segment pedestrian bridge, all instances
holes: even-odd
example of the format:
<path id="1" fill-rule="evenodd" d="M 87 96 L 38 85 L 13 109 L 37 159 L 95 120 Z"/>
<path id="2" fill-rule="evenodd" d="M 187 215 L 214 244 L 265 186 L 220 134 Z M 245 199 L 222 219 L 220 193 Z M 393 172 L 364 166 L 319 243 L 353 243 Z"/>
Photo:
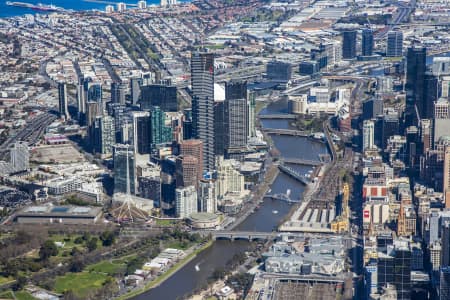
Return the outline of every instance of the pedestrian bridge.
<path id="1" fill-rule="evenodd" d="M 246 240 L 250 241 L 261 240 L 261 241 L 266 240 L 273 240 L 281 236 L 281 233 L 277 232 L 262 232 L 240 231 L 230 231 L 222 230 L 224 231 L 217 230 L 219 231 L 203 231 L 197 232 L 204 236 L 210 235 L 214 240 L 222 239 L 223 240 Z"/>
<path id="2" fill-rule="evenodd" d="M 258 116 L 261 119 L 296 119 L 297 116 L 293 114 L 262 114 Z"/>

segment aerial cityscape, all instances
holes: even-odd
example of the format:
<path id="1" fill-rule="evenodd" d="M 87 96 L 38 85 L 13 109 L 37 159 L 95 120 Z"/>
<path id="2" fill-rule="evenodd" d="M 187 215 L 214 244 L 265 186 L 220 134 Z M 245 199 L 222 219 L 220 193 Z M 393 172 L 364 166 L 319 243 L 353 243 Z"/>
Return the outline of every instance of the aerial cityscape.
<path id="1" fill-rule="evenodd" d="M 0 299 L 32 300 L 131 299 L 139 300 L 216 299 L 283 300 L 306 299 L 429 299 L 450 300 L 450 2 L 446 0 L 251 0 L 133 1 L 104 0 L 0 1 Z"/>

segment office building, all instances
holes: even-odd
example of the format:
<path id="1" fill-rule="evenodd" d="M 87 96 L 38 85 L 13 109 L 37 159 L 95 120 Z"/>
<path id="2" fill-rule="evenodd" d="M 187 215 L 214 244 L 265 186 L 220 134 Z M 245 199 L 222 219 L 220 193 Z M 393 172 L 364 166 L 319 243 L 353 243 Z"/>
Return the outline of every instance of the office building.
<path id="1" fill-rule="evenodd" d="M 317 61 L 313 61 L 304 61 L 299 64 L 299 74 L 307 76 L 308 75 L 312 75 L 317 73 L 320 71 L 319 64 Z"/>
<path id="2" fill-rule="evenodd" d="M 440 270 L 439 290 L 439 300 L 445 300 L 450 299 L 450 267 L 448 266 L 442 266 Z"/>
<path id="3" fill-rule="evenodd" d="M 450 209 L 450 146 L 446 146 L 444 152 L 444 156 L 443 177 L 443 190 L 445 202 L 445 207 L 446 209 Z"/>
<path id="4" fill-rule="evenodd" d="M 445 221 L 441 220 L 441 265 L 444 266 L 450 266 L 450 221 Z"/>
<path id="5" fill-rule="evenodd" d="M 140 1 L 138 1 L 138 8 L 141 9 L 146 9 L 147 7 L 147 2 L 142 0 Z"/>
<path id="6" fill-rule="evenodd" d="M 25 171 L 29 169 L 29 152 L 28 145 L 26 142 L 20 141 L 19 142 L 15 142 L 10 150 L 10 164 L 14 172 L 18 172 Z"/>
<path id="7" fill-rule="evenodd" d="M 140 99 L 141 91 L 141 87 L 143 83 L 143 79 L 140 77 L 134 77 L 130 79 L 130 95 L 132 103 L 133 106 L 137 106 Z"/>
<path id="8" fill-rule="evenodd" d="M 241 148 L 247 146 L 248 136 L 248 114 L 247 91 L 247 86 L 246 82 L 228 82 L 225 87 L 226 97 L 224 109 L 225 125 L 224 123 L 225 149 L 236 148 Z"/>
<path id="9" fill-rule="evenodd" d="M 373 56 L 374 40 L 373 30 L 369 29 L 370 28 L 366 28 L 362 30 L 362 50 L 361 52 L 362 56 Z"/>
<path id="10" fill-rule="evenodd" d="M 132 117 L 133 123 L 133 146 L 136 153 L 143 154 L 150 154 L 150 112 L 133 112 Z"/>
<path id="11" fill-rule="evenodd" d="M 95 120 L 93 126 L 93 142 L 94 142 L 92 146 L 95 153 L 98 153 L 105 156 L 113 154 L 113 147 L 116 142 L 115 129 L 115 125 L 114 118 L 105 114 L 104 116 L 98 116 Z"/>
<path id="12" fill-rule="evenodd" d="M 124 84 L 116 82 L 112 82 L 111 85 L 111 102 L 114 103 L 118 103 L 124 105 L 126 104 L 125 101 L 126 86 Z"/>
<path id="13" fill-rule="evenodd" d="M 421 48 L 409 47 L 407 53 L 407 63 L 406 86 L 405 84 L 406 92 L 406 99 L 405 120 L 406 126 L 415 125 L 412 120 L 415 116 L 415 105 L 417 108 L 420 118 L 426 118 L 425 78 L 426 66 L 426 48 Z"/>
<path id="14" fill-rule="evenodd" d="M 126 3 L 121 2 L 117 4 L 117 11 L 120 12 L 124 12 L 126 9 Z"/>
<path id="15" fill-rule="evenodd" d="M 176 160 L 176 186 L 181 187 L 194 186 L 197 190 L 199 178 L 201 178 L 200 170 L 198 168 L 199 161 L 196 157 L 189 155 L 183 155 L 185 156 L 179 155 Z"/>
<path id="16" fill-rule="evenodd" d="M 151 84 L 153 85 L 141 86 L 141 93 L 140 106 L 142 110 L 150 110 L 157 105 L 162 111 L 167 112 L 175 112 L 178 110 L 177 97 L 177 89 L 175 86 L 160 84 Z"/>
<path id="17" fill-rule="evenodd" d="M 365 120 L 363 123 L 363 151 L 370 149 L 373 149 L 375 145 L 374 142 L 374 136 L 375 126 L 373 121 L 371 120 Z"/>
<path id="18" fill-rule="evenodd" d="M 421 116 L 422 119 L 432 119 L 434 114 L 434 102 L 438 100 L 438 95 L 439 85 L 438 78 L 430 72 L 426 72 L 424 78 L 424 102 L 422 106 L 423 112 Z"/>
<path id="19" fill-rule="evenodd" d="M 397 299 L 402 300 L 411 299 L 410 292 L 411 294 L 411 250 L 405 247 L 396 247 L 395 249 L 394 264 L 395 268 L 394 269 L 394 284 L 397 291 Z"/>
<path id="20" fill-rule="evenodd" d="M 58 105 L 59 113 L 60 117 L 61 117 L 67 120 L 70 119 L 70 115 L 68 109 L 68 102 L 67 87 L 66 83 L 62 82 L 58 83 L 58 91 L 59 107 Z"/>
<path id="21" fill-rule="evenodd" d="M 450 57 L 444 57 L 433 57 L 432 70 L 433 75 L 437 76 L 450 75 Z"/>
<path id="22" fill-rule="evenodd" d="M 270 80 L 283 82 L 287 82 L 291 80 L 292 74 L 292 66 L 290 63 L 279 61 L 270 61 L 267 65 L 266 70 L 267 78 Z"/>
<path id="23" fill-rule="evenodd" d="M 86 109 L 85 104 L 86 106 L 86 94 L 84 90 L 84 79 L 83 75 L 79 74 L 78 77 L 78 82 L 76 90 L 77 104 L 77 114 L 78 120 L 81 125 L 84 125 L 85 120 L 84 120 Z"/>
<path id="24" fill-rule="evenodd" d="M 192 108 L 193 136 L 203 142 L 203 165 L 205 171 L 213 171 L 215 167 L 215 158 L 214 111 L 214 57 L 213 53 L 199 52 L 193 52 L 191 56 L 191 70 L 192 100 Z"/>
<path id="25" fill-rule="evenodd" d="M 159 176 L 143 176 L 138 178 L 138 189 L 140 197 L 153 200 L 154 206 L 157 207 L 161 207 L 161 177 Z"/>
<path id="26" fill-rule="evenodd" d="M 378 98 L 371 98 L 363 102 L 363 120 L 367 120 L 374 119 L 378 117 L 383 115 L 383 106 L 384 108 L 383 100 Z"/>
<path id="27" fill-rule="evenodd" d="M 382 147 L 384 150 L 387 146 L 388 141 L 390 137 L 398 134 L 399 132 L 399 119 L 397 114 L 396 113 L 392 113 L 390 114 L 385 114 L 382 121 Z"/>
<path id="28" fill-rule="evenodd" d="M 197 194 L 195 186 L 189 186 L 187 187 L 180 187 L 175 190 L 175 213 L 176 217 L 181 218 L 187 218 L 192 214 L 198 212 Z"/>
<path id="29" fill-rule="evenodd" d="M 389 31 L 387 37 L 386 56 L 389 57 L 399 57 L 403 56 L 403 50 L 402 52 L 403 46 L 403 33 L 400 31 Z"/>
<path id="30" fill-rule="evenodd" d="M 253 91 L 247 91 L 248 107 L 248 130 L 247 128 L 249 138 L 256 137 L 255 121 L 256 117 L 255 115 L 256 113 L 255 109 L 256 107 L 256 93 Z"/>
<path id="31" fill-rule="evenodd" d="M 172 138 L 172 127 L 166 124 L 166 114 L 158 107 L 156 106 L 151 108 L 150 115 L 150 148 L 152 152 L 156 147 L 158 145 L 166 143 L 170 143 L 173 139 Z"/>
<path id="32" fill-rule="evenodd" d="M 201 140 L 193 139 L 189 140 L 185 140 L 180 143 L 180 153 L 178 153 L 182 156 L 192 156 L 196 158 L 197 158 L 198 164 L 197 168 L 198 170 L 198 175 L 199 175 L 198 179 L 199 181 L 202 177 L 203 173 L 203 145 Z"/>
<path id="33" fill-rule="evenodd" d="M 216 186 L 214 181 L 212 180 L 201 180 L 199 184 L 198 192 L 199 212 L 215 213 L 217 210 L 217 203 Z"/>
<path id="34" fill-rule="evenodd" d="M 225 100 L 216 100 L 214 103 L 214 152 L 216 156 L 223 156 L 225 152 Z"/>
<path id="35" fill-rule="evenodd" d="M 136 170 L 135 157 L 134 152 L 132 147 L 128 145 L 116 144 L 114 147 L 114 193 L 128 193 L 127 188 L 127 178 L 129 178 L 129 185 L 130 189 L 129 192 L 134 195 L 136 192 L 135 187 L 136 189 Z"/>
<path id="36" fill-rule="evenodd" d="M 356 49 L 357 31 L 353 30 L 349 31 L 344 31 L 342 34 L 342 58 L 345 59 L 354 59 L 356 56 Z"/>

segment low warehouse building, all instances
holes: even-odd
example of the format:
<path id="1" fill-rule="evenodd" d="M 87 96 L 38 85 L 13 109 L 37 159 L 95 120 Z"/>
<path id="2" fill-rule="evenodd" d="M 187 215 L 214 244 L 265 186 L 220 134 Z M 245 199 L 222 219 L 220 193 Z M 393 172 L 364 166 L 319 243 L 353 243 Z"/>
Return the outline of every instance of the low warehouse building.
<path id="1" fill-rule="evenodd" d="M 19 211 L 16 215 L 15 221 L 22 224 L 28 224 L 32 223 L 39 224 L 59 223 L 66 224 L 92 224 L 97 222 L 102 215 L 102 211 L 100 207 L 88 207 L 66 206 L 30 206 Z"/>

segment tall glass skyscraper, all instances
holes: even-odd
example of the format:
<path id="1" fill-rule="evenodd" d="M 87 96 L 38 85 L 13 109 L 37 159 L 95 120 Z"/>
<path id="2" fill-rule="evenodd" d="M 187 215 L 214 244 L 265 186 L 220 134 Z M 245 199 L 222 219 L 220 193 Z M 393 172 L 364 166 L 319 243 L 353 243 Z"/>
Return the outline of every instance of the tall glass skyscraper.
<path id="1" fill-rule="evenodd" d="M 371 56 L 373 55 L 374 39 L 373 32 L 371 29 L 367 28 L 366 28 L 362 30 L 362 56 Z"/>
<path id="2" fill-rule="evenodd" d="M 215 169 L 214 132 L 214 57 L 213 53 L 201 52 L 193 52 L 191 56 L 191 81 L 193 97 L 192 104 L 193 136 L 203 141 L 203 163 L 205 171 L 211 171 Z"/>
<path id="3" fill-rule="evenodd" d="M 224 128 L 225 132 L 225 146 L 227 149 L 244 147 L 247 145 L 248 137 L 248 116 L 247 93 L 247 86 L 246 82 L 227 82 L 225 88 L 226 93 L 225 108 L 225 124 Z"/>
<path id="4" fill-rule="evenodd" d="M 357 33 L 354 29 L 350 31 L 344 31 L 342 34 L 342 58 L 345 59 L 352 59 L 356 57 L 356 45 Z"/>
<path id="5" fill-rule="evenodd" d="M 421 118 L 424 116 L 426 104 L 425 101 L 425 82 L 426 60 L 426 48 L 420 48 L 410 47 L 407 52 L 407 63 L 406 86 L 406 103 L 405 120 L 406 126 L 415 125 L 410 118 L 414 118 L 415 110 L 414 106 L 417 106 L 418 111 Z"/>
<path id="6" fill-rule="evenodd" d="M 172 141 L 172 129 L 170 126 L 166 126 L 166 117 L 164 112 L 157 106 L 156 106 L 151 109 L 150 118 L 150 139 L 151 151 L 153 151 L 157 145 L 170 142 Z"/>
<path id="7" fill-rule="evenodd" d="M 401 57 L 403 54 L 402 47 L 403 49 L 403 33 L 400 31 L 390 31 L 392 32 L 388 32 L 387 38 L 386 55 L 388 57 Z"/>

